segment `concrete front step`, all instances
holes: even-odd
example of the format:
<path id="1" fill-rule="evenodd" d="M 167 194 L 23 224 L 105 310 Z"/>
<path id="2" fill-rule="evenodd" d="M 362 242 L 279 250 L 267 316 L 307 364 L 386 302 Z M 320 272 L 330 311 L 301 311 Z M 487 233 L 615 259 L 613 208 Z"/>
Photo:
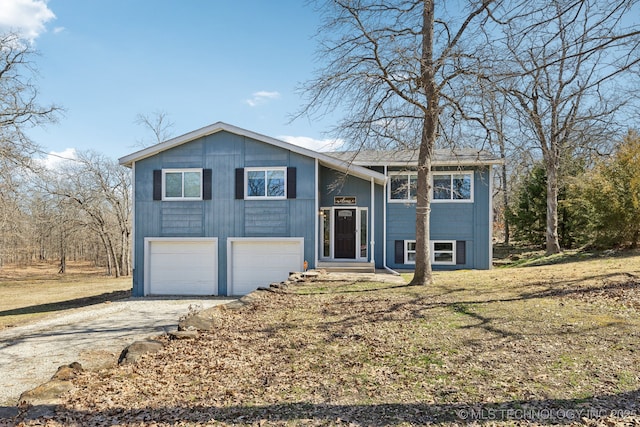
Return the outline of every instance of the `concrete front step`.
<path id="1" fill-rule="evenodd" d="M 375 265 L 371 263 L 355 262 L 318 262 L 317 268 L 324 270 L 327 272 L 342 272 L 375 273 Z"/>

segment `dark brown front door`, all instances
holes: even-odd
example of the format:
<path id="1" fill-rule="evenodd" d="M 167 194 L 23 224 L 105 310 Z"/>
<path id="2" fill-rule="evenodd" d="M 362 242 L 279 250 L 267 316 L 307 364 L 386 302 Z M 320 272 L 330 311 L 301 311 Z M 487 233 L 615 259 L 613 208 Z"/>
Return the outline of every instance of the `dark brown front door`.
<path id="1" fill-rule="evenodd" d="M 335 209 L 335 227 L 334 258 L 355 258 L 355 253 L 356 243 L 355 239 L 356 235 L 356 226 L 355 209 Z"/>

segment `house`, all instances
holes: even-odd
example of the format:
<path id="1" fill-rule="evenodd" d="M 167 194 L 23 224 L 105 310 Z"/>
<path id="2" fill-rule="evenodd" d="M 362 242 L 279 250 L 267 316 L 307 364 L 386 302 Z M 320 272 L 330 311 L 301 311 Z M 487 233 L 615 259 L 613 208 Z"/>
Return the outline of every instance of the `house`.
<path id="1" fill-rule="evenodd" d="M 415 261 L 415 212 L 416 152 L 410 151 L 389 153 L 365 152 L 320 153 L 227 124 L 219 122 L 122 157 L 120 163 L 132 169 L 134 206 L 133 247 L 133 295 L 241 295 L 263 286 L 286 279 L 290 271 L 301 271 L 306 260 L 308 268 L 411 269 Z M 434 158 L 433 198 L 431 218 L 432 263 L 434 269 L 487 269 L 491 267 L 492 239 L 491 166 L 500 162 L 488 153 L 468 150 L 455 153 L 438 151 Z"/>

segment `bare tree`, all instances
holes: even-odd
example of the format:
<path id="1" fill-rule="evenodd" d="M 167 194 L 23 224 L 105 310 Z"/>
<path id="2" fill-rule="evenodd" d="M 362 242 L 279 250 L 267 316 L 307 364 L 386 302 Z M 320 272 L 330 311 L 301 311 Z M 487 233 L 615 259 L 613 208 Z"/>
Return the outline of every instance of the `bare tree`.
<path id="1" fill-rule="evenodd" d="M 321 115 L 342 107 L 346 114 L 333 131 L 352 144 L 355 151 L 365 148 L 418 148 L 418 174 L 416 212 L 416 266 L 412 284 L 427 284 L 432 282 L 429 239 L 431 165 L 434 147 L 439 136 L 441 119 L 452 115 L 466 119 L 472 118 L 466 112 L 464 97 L 463 76 L 478 73 L 477 63 L 491 63 L 478 57 L 486 40 L 480 29 L 489 24 L 494 25 L 491 20 L 493 1 L 468 1 L 463 6 L 456 2 L 442 2 L 436 15 L 435 0 L 336 0 L 319 4 L 326 23 L 319 31 L 321 45 L 319 55 L 325 65 L 318 70 L 317 77 L 305 84 L 303 91 L 307 98 L 301 114 Z"/>
<path id="2" fill-rule="evenodd" d="M 504 33 L 496 39 L 503 45 L 494 44 L 496 61 L 501 67 L 486 77 L 510 102 L 524 147 L 540 149 L 547 176 L 547 204 L 546 249 L 549 254 L 560 252 L 558 232 L 558 197 L 561 162 L 574 152 L 596 148 L 597 144 L 629 126 L 620 121 L 619 115 L 637 92 L 637 79 L 633 81 L 631 73 L 637 72 L 640 61 L 640 25 L 633 19 L 625 24 L 625 18 L 638 12 L 637 2 L 626 0 L 586 0 L 581 1 L 547 0 L 528 2 L 518 15 L 503 18 L 505 24 L 498 28 Z"/>
<path id="3" fill-rule="evenodd" d="M 129 275 L 131 271 L 130 262 L 131 208 L 131 176 L 129 171 L 116 162 L 94 152 L 79 152 L 76 160 L 65 164 L 46 179 L 42 184 L 50 194 L 70 203 L 75 207 L 77 220 L 83 220 L 85 225 L 99 240 L 106 254 L 107 272 L 116 276 Z"/>
<path id="4" fill-rule="evenodd" d="M 30 127 L 39 126 L 55 121 L 61 108 L 55 105 L 42 106 L 37 103 L 38 91 L 32 79 L 36 72 L 32 59 L 35 53 L 28 44 L 23 43 L 16 34 L 9 33 L 0 35 L 0 155 L 3 159 L 11 161 L 14 166 L 28 166 L 33 155 L 38 151 L 39 147 L 25 135 L 24 131 Z"/>
<path id="5" fill-rule="evenodd" d="M 159 143 L 169 139 L 172 137 L 172 130 L 174 123 L 170 120 L 167 112 L 159 110 L 149 114 L 143 114 L 141 113 L 136 116 L 135 124 L 140 125 L 152 132 L 153 136 L 152 140 L 139 140 L 138 145 L 145 147 Z"/>
<path id="6" fill-rule="evenodd" d="M 499 175 L 499 191 L 502 195 L 503 219 L 503 232 L 504 242 L 507 246 L 510 242 L 510 226 L 508 216 L 506 214 L 509 204 L 509 179 L 507 165 L 507 157 L 509 140 L 508 123 L 508 107 L 506 99 L 497 92 L 489 90 L 482 93 L 480 100 L 480 104 L 482 111 L 483 121 L 488 130 L 489 142 L 498 153 L 502 163 Z"/>

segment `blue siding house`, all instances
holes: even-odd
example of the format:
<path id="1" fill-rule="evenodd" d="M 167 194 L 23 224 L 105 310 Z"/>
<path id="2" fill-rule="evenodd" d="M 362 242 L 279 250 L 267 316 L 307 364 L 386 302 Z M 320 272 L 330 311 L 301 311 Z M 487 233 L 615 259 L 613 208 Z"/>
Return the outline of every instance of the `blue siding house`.
<path id="1" fill-rule="evenodd" d="M 417 151 L 320 153 L 227 124 L 219 122 L 122 157 L 120 163 L 132 169 L 134 206 L 133 247 L 133 295 L 241 295 L 272 282 L 284 281 L 290 272 L 302 270 L 305 264 L 310 268 L 337 268 L 370 271 L 377 269 L 411 269 L 415 261 L 415 195 Z M 487 153 L 468 150 L 455 153 L 437 151 L 434 162 L 431 227 L 432 262 L 434 269 L 487 269 L 491 267 L 492 239 L 491 166 L 500 162 Z"/>

